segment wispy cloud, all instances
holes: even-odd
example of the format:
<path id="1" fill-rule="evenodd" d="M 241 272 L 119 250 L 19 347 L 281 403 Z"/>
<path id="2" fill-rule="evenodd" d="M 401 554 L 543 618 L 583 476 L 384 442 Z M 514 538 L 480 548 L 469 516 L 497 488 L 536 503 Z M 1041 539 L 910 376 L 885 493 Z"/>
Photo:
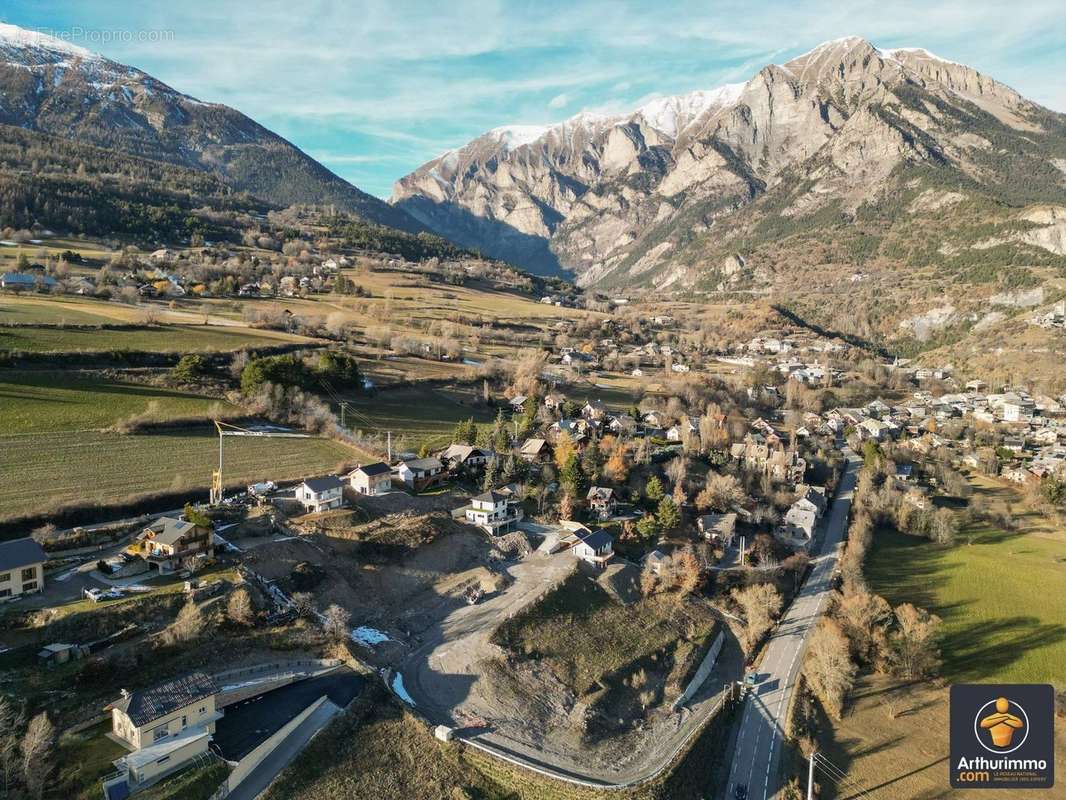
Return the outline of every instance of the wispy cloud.
<path id="1" fill-rule="evenodd" d="M 232 105 L 274 129 L 368 191 L 387 196 L 393 180 L 436 155 L 500 124 L 511 123 L 543 124 L 580 110 L 633 108 L 644 97 L 680 93 L 746 79 L 768 62 L 783 61 L 828 39 L 855 34 L 887 47 L 919 45 L 989 73 L 1038 101 L 1066 111 L 1066 93 L 1060 77 L 1066 64 L 1066 22 L 1061 0 L 1032 0 L 1005 8 L 1000 0 L 809 1 L 773 0 L 539 0 L 458 0 L 445 4 L 429 0 L 362 0 L 347 5 L 330 0 L 308 0 L 296 8 L 287 0 L 188 0 L 179 4 L 130 4 L 124 0 L 6 0 L 3 12 L 9 22 L 33 27 L 171 31 L 165 42 L 117 41 L 99 47 L 106 55 L 141 68 L 192 96 Z"/>

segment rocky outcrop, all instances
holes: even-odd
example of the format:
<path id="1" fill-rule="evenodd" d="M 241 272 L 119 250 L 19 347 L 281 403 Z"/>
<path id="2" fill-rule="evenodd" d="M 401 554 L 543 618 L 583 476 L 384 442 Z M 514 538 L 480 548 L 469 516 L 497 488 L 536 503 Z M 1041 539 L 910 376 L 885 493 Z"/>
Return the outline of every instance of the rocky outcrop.
<path id="1" fill-rule="evenodd" d="M 1028 133 L 1041 130 L 1048 113 L 992 78 L 919 49 L 880 50 L 861 38 L 853 37 L 827 43 L 782 65 L 767 65 L 743 85 L 659 100 L 628 114 L 609 116 L 581 114 L 555 126 L 499 128 L 420 167 L 396 183 L 391 202 L 446 237 L 538 271 L 572 270 L 582 284 L 687 284 L 716 269 L 730 249 L 725 232 L 735 237 L 738 213 L 772 193 L 774 200 L 764 213 L 787 219 L 804 217 L 836 203 L 845 215 L 889 193 L 896 177 L 915 164 L 955 170 L 963 181 L 1002 184 L 1011 179 L 995 164 L 993 144 L 981 129 L 989 119 L 1016 133 L 1019 148 Z M 934 213 L 963 201 L 964 192 L 938 190 L 912 202 L 901 214 Z M 1058 246 L 1057 233 L 1034 234 L 1032 243 L 1052 250 Z M 714 255 L 709 265 L 699 263 L 707 252 Z"/>

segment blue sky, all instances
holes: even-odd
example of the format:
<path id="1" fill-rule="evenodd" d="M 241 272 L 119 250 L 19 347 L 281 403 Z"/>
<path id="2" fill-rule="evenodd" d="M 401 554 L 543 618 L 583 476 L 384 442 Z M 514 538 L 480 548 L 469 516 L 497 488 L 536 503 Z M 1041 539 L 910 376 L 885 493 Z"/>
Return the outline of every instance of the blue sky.
<path id="1" fill-rule="evenodd" d="M 745 80 L 766 63 L 781 62 L 826 40 L 860 34 L 881 47 L 922 46 L 945 58 L 970 64 L 1051 108 L 1066 112 L 1066 20 L 1062 0 L 1032 0 L 1012 4 L 974 0 L 846 2 L 714 2 L 599 0 L 547 0 L 543 2 L 492 0 L 358 0 L 354 2 L 270 0 L 186 0 L 170 4 L 124 0 L 0 0 L 0 18 L 9 23 L 63 33 L 77 43 L 142 69 L 182 91 L 205 100 L 230 104 L 282 135 L 362 189 L 387 198 L 393 181 L 436 155 L 500 124 L 556 122 L 583 110 L 621 111 L 651 98 Z"/>

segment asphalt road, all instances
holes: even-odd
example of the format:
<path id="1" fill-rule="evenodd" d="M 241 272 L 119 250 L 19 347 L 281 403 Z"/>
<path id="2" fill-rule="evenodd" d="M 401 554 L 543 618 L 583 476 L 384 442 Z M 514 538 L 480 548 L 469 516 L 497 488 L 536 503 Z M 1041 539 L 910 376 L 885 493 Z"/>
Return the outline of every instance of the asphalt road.
<path id="1" fill-rule="evenodd" d="M 804 649 L 813 626 L 822 611 L 829 592 L 841 545 L 847 527 L 852 497 L 861 460 L 848 449 L 844 448 L 847 464 L 825 526 L 817 556 L 813 557 L 811 572 L 773 634 L 758 669 L 759 682 L 745 701 L 732 764 L 727 797 L 733 799 L 738 785 L 746 786 L 748 800 L 766 800 L 775 796 L 780 787 L 779 764 L 784 725 L 802 663 Z"/>

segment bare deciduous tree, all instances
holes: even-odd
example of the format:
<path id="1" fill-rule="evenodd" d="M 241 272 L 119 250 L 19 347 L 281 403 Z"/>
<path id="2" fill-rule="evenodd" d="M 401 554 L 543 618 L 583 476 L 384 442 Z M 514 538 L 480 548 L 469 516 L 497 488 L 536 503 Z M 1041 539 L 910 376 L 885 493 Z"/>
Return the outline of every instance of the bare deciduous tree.
<path id="1" fill-rule="evenodd" d="M 23 781 L 29 795 L 39 800 L 43 795 L 49 781 L 51 772 L 54 767 L 52 752 L 55 741 L 55 732 L 46 712 L 41 712 L 31 720 L 20 744 L 22 763 Z"/>
<path id="2" fill-rule="evenodd" d="M 761 638 L 770 628 L 781 608 L 782 598 L 776 587 L 768 583 L 757 583 L 743 588 L 734 590 L 731 596 L 740 607 L 745 621 L 744 649 L 750 653 Z"/>
<path id="3" fill-rule="evenodd" d="M 323 630 L 330 639 L 336 642 L 340 642 L 346 640 L 350 635 L 350 613 L 345 609 L 334 603 L 329 606 L 325 613 L 323 623 Z"/>
<path id="4" fill-rule="evenodd" d="M 238 624 L 248 626 L 253 624 L 255 617 L 255 611 L 249 590 L 245 586 L 240 586 L 231 593 L 227 605 L 227 615 L 229 619 Z"/>
<path id="5" fill-rule="evenodd" d="M 812 689 L 830 715 L 837 719 L 841 718 L 845 698 L 852 687 L 857 669 L 850 656 L 848 640 L 838 623 L 831 618 L 825 618 L 814 631 L 803 667 L 805 675 Z"/>

